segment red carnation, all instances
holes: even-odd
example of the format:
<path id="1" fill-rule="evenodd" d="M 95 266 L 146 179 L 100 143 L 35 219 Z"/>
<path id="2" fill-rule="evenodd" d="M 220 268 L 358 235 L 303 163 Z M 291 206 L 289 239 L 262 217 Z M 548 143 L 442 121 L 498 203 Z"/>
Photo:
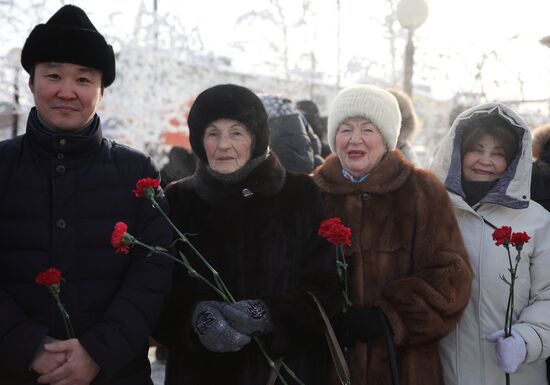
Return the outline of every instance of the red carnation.
<path id="1" fill-rule="evenodd" d="M 35 282 L 40 285 L 46 286 L 48 290 L 55 300 L 58 308 L 63 318 L 65 329 L 67 334 L 67 338 L 74 338 L 75 336 L 74 330 L 71 323 L 70 317 L 64 306 L 61 302 L 59 297 L 61 289 L 60 286 L 62 278 L 61 271 L 55 268 L 48 268 L 48 269 L 38 274 L 35 279 Z"/>
<path id="2" fill-rule="evenodd" d="M 526 232 L 516 232 L 518 233 L 513 233 L 511 236 L 511 242 L 510 240 L 511 245 L 517 248 L 521 249 L 523 245 L 524 244 L 528 242 L 531 238 Z"/>
<path id="3" fill-rule="evenodd" d="M 126 254 L 129 252 L 129 248 L 134 244 L 135 240 L 136 239 L 127 232 L 127 225 L 123 222 L 116 222 L 111 238 L 111 243 L 117 253 L 121 252 Z"/>
<path id="4" fill-rule="evenodd" d="M 38 284 L 43 285 L 48 287 L 56 285 L 60 285 L 61 281 L 61 271 L 55 268 L 48 268 L 48 269 L 36 275 L 35 282 Z"/>
<path id="5" fill-rule="evenodd" d="M 136 189 L 131 190 L 137 198 L 145 197 L 147 198 L 151 198 L 154 196 L 155 190 L 159 187 L 160 183 L 159 179 L 153 178 L 142 178 L 137 181 L 136 185 Z"/>
<path id="6" fill-rule="evenodd" d="M 351 234 L 351 229 L 343 225 L 339 217 L 333 217 L 321 222 L 318 232 L 318 235 L 325 237 L 328 241 L 334 245 L 345 244 L 351 247 L 351 242 L 350 238 Z"/>
<path id="7" fill-rule="evenodd" d="M 493 239 L 495 242 L 496 240 L 495 245 L 503 245 L 507 246 L 510 242 L 512 234 L 512 228 L 509 226 L 503 226 L 493 231 L 492 235 Z"/>

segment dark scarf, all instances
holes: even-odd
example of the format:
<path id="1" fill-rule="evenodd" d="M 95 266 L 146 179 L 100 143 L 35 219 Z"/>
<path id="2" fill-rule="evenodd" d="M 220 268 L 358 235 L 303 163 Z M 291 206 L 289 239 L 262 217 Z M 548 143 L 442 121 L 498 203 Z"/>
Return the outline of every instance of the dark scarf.
<path id="1" fill-rule="evenodd" d="M 465 200 L 468 205 L 472 207 L 485 197 L 493 187 L 498 181 L 498 179 L 494 181 L 487 182 L 475 181 L 467 181 L 462 178 L 462 188 L 465 195 Z"/>
<path id="2" fill-rule="evenodd" d="M 254 159 L 260 159 L 258 164 L 247 166 L 251 163 L 250 161 L 242 168 L 247 167 L 247 169 L 235 176 L 228 178 L 221 179 L 214 175 L 207 165 L 204 162 L 200 161 L 197 169 L 192 178 L 192 184 L 197 194 L 206 201 L 211 202 L 226 198 L 237 197 L 251 198 L 257 195 L 273 195 L 278 193 L 284 185 L 286 178 L 286 172 L 275 155 L 271 152 L 266 158 L 260 157 Z"/>
<path id="3" fill-rule="evenodd" d="M 207 171 L 215 178 L 223 182 L 231 184 L 240 182 L 246 178 L 253 170 L 269 156 L 269 152 L 266 153 L 256 158 L 250 160 L 242 167 L 236 171 L 228 174 L 222 174 L 210 168 L 210 166 L 206 166 Z"/>

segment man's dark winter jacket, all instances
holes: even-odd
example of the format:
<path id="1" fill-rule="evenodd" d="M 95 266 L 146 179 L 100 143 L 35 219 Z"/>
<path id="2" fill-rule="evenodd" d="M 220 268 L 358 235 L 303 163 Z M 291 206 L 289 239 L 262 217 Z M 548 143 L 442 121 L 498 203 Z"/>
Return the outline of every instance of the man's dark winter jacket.
<path id="1" fill-rule="evenodd" d="M 320 193 L 310 177 L 286 172 L 273 153 L 264 162 L 259 165 L 241 182 L 228 184 L 213 178 L 201 163 L 193 176 L 169 185 L 166 193 L 176 225 L 189 236 L 191 241 L 219 272 L 237 301 L 260 298 L 264 300 L 274 321 L 274 331 L 262 337 L 272 358 L 284 356 L 286 362 L 306 384 L 327 384 L 328 355 L 317 310 L 306 290 L 314 291 L 330 315 L 338 309 L 340 296 L 337 284 L 334 247 L 316 234 L 319 224 L 323 220 Z M 175 270 L 172 297 L 159 324 L 157 338 L 170 349 L 166 375 L 166 385 L 209 385 L 214 384 L 237 385 L 261 385 L 267 382 L 271 370 L 253 341 L 236 353 L 213 353 L 203 348 L 191 327 L 191 311 L 199 300 L 221 300 L 208 286 L 190 276 L 178 265 Z M 203 267 L 188 249 L 182 249 L 194 266 Z M 212 278 L 205 269 L 199 268 L 205 277 Z"/>
<path id="2" fill-rule="evenodd" d="M 116 254 L 109 241 L 116 221 L 126 222 L 130 232 L 145 243 L 165 245 L 170 243 L 171 231 L 159 213 L 144 199 L 136 199 L 132 193 L 136 180 L 145 177 L 158 177 L 158 172 L 150 158 L 139 152 L 103 138 L 97 115 L 91 126 L 80 132 L 72 134 L 54 133 L 41 125 L 33 108 L 30 115 L 25 135 L 0 143 L 0 384 L 19 385 L 35 384 L 36 375 L 27 370 L 46 335 L 59 339 L 66 339 L 63 322 L 48 290 L 34 282 L 35 276 L 49 267 L 57 267 L 63 275 L 60 298 L 69 313 L 79 341 L 102 370 L 92 384 L 140 385 L 151 384 L 149 363 L 147 359 L 148 337 L 159 315 L 169 289 L 172 265 L 168 257 L 146 257 L 142 250 L 134 249 L 128 254 Z M 156 199 L 165 206 L 165 200 L 160 191 Z"/>

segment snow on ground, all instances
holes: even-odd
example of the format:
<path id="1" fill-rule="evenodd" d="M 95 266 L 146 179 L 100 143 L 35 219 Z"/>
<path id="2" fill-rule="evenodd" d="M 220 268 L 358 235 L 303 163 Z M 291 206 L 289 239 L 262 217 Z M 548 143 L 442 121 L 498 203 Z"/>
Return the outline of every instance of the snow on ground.
<path id="1" fill-rule="evenodd" d="M 164 385 L 165 366 L 165 362 L 157 361 L 155 355 L 156 348 L 152 346 L 149 350 L 149 359 L 151 363 L 151 378 L 153 381 L 154 385 Z"/>

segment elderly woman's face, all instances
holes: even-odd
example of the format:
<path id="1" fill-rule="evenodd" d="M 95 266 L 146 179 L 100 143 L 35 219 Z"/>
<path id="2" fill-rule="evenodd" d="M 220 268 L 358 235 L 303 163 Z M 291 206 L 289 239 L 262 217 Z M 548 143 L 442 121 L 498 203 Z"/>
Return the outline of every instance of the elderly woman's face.
<path id="1" fill-rule="evenodd" d="M 338 157 L 344 169 L 356 177 L 358 177 L 372 170 L 375 166 L 379 164 L 386 151 L 384 140 L 376 125 L 364 118 L 350 118 L 343 121 L 338 127 L 335 139 L 336 151 Z"/>
<path id="2" fill-rule="evenodd" d="M 234 120 L 226 119 L 219 119 L 209 124 L 206 128 L 203 139 L 204 146 L 210 168 L 222 174 L 227 174 L 235 172 L 246 164 L 251 157 L 251 148 L 253 140 L 253 136 L 242 123 Z"/>
<path id="3" fill-rule="evenodd" d="M 507 162 L 505 156 L 505 152 L 501 144 L 500 140 L 491 135 L 484 134 L 475 144 L 472 149 L 464 154 L 462 165 L 462 170 L 463 176 L 466 181 L 482 181 L 489 182 L 494 181 L 503 175 L 507 167 Z"/>

